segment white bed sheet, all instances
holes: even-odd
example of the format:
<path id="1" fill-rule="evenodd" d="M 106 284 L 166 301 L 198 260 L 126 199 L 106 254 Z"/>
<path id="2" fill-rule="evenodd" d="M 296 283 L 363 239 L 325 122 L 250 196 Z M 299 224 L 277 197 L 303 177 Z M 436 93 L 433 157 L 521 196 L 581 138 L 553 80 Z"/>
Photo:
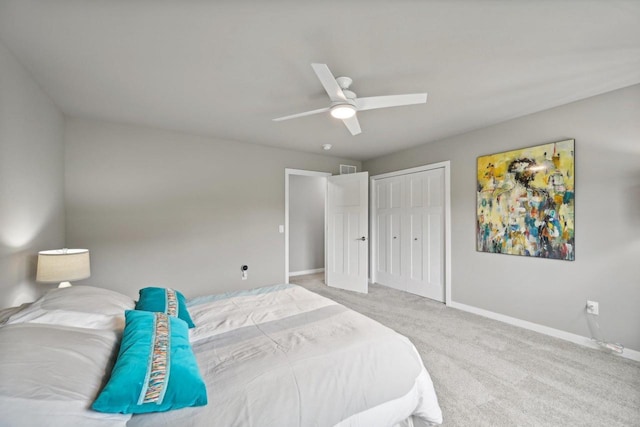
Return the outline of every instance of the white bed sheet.
<path id="1" fill-rule="evenodd" d="M 442 422 L 442 415 L 431 380 L 415 348 L 408 339 L 388 328 L 335 302 L 294 285 L 277 285 L 261 289 L 200 298 L 190 301 L 189 310 L 197 327 L 192 331 L 191 340 L 202 373 L 207 385 L 209 402 L 207 406 L 162 413 L 135 416 L 126 424 L 130 427 L 175 426 L 275 427 L 346 426 L 388 427 L 396 425 L 434 425 Z"/>
<path id="2" fill-rule="evenodd" d="M 63 427 L 71 426 L 94 427 L 124 427 L 131 416 L 119 414 L 106 414 L 94 411 L 90 407 L 106 379 L 105 370 L 111 368 L 119 338 L 118 331 L 81 328 L 37 323 L 21 323 L 0 327 L 0 427 Z"/>

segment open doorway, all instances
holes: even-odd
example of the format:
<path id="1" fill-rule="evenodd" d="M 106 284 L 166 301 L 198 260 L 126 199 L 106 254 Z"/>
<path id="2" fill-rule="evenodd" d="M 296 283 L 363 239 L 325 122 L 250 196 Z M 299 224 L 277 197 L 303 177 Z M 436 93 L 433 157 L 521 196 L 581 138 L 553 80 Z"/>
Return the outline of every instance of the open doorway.
<path id="1" fill-rule="evenodd" d="M 285 283 L 289 283 L 289 278 L 294 276 L 324 272 L 325 265 L 326 195 L 327 182 L 326 178 L 332 174 L 328 173 L 294 169 L 285 169 Z"/>

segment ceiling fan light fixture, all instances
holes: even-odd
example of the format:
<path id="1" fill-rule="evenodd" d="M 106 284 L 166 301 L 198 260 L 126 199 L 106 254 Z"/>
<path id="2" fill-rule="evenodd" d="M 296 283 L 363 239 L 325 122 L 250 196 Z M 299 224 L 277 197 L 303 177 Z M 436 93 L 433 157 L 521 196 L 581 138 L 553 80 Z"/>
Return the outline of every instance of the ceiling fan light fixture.
<path id="1" fill-rule="evenodd" d="M 339 104 L 331 107 L 330 112 L 331 116 L 338 119 L 347 119 L 352 117 L 356 114 L 356 110 L 354 106 L 349 104 Z"/>

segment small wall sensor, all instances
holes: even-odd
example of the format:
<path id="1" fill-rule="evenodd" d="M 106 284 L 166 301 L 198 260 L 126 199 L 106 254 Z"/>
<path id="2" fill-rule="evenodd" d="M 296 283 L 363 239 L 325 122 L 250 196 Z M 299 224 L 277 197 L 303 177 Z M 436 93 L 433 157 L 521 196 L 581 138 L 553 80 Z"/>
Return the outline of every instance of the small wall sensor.
<path id="1" fill-rule="evenodd" d="M 242 265 L 241 269 L 242 273 L 242 280 L 247 280 L 248 276 L 248 266 L 246 265 Z"/>

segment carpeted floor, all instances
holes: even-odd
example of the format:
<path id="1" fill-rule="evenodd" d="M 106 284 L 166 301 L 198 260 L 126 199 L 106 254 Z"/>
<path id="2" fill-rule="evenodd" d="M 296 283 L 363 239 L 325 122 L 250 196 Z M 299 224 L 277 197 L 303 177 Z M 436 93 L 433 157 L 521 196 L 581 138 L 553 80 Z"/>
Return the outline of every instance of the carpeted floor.
<path id="1" fill-rule="evenodd" d="M 433 380 L 444 415 L 444 426 L 510 426 L 640 426 L 640 363 L 458 310 L 424 298 L 378 285 L 369 286 L 369 294 L 365 295 L 330 288 L 324 285 L 322 274 L 291 277 L 291 282 L 327 297 L 370 317 L 410 338 L 419 351 Z"/>

